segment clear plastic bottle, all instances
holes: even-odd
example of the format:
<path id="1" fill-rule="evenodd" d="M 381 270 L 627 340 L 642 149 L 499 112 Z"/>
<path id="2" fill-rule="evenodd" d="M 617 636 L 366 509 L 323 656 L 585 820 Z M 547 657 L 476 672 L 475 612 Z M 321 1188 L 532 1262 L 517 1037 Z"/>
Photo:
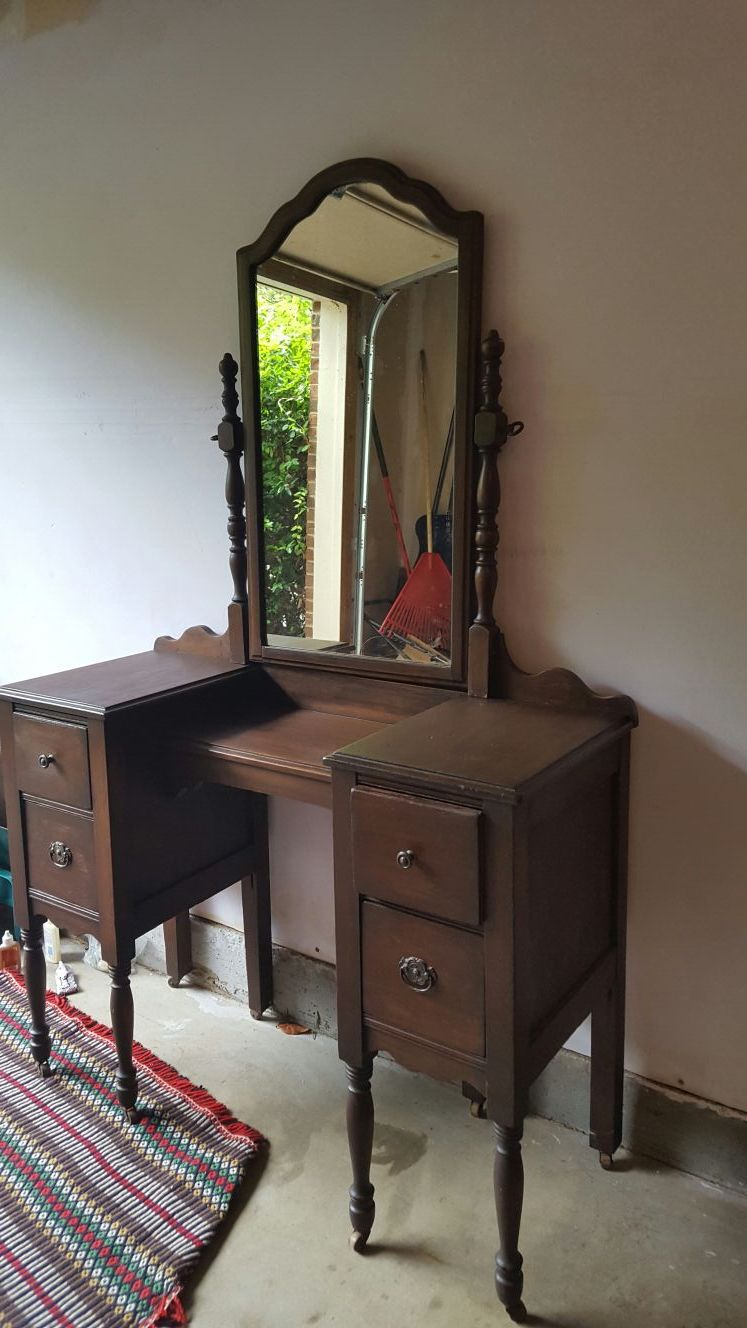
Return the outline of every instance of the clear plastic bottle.
<path id="1" fill-rule="evenodd" d="M 43 930 L 43 945 L 45 957 L 47 963 L 58 965 L 61 957 L 60 932 L 58 927 L 52 922 L 48 920 L 44 923 Z"/>
<path id="2" fill-rule="evenodd" d="M 11 932 L 6 930 L 0 943 L 0 969 L 9 969 L 20 970 L 20 945 L 14 938 Z"/>

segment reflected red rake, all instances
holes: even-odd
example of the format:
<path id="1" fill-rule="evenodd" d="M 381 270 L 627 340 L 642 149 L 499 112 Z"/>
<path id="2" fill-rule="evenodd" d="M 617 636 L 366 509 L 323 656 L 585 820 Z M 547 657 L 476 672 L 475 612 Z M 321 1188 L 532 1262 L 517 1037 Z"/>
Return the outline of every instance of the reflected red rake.
<path id="1" fill-rule="evenodd" d="M 453 578 L 440 555 L 432 552 L 422 554 L 381 625 L 381 632 L 388 636 L 396 633 L 404 637 L 411 636 L 448 651 L 450 646 L 451 592 Z"/>

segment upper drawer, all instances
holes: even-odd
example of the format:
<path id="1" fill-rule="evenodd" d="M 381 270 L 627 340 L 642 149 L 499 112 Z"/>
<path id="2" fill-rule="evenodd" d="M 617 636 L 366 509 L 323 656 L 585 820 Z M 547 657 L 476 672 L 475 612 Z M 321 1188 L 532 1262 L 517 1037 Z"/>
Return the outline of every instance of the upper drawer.
<path id="1" fill-rule="evenodd" d="M 359 788 L 352 791 L 352 825 L 355 884 L 360 893 L 464 924 L 476 926 L 480 924 L 479 811 L 446 803 Z"/>
<path id="2" fill-rule="evenodd" d="M 85 726 L 16 713 L 13 718 L 17 780 L 20 791 L 83 809 L 91 809 L 91 801 L 87 733 Z"/>

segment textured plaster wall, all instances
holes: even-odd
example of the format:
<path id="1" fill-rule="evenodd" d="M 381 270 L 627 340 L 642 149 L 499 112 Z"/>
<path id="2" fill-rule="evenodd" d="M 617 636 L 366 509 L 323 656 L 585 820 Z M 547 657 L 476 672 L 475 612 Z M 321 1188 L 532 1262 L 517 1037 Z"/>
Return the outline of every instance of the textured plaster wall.
<path id="1" fill-rule="evenodd" d="M 747 706 L 743 679 L 746 642 L 747 452 L 744 442 L 744 6 L 740 0 L 521 0 L 314 0 L 59 4 L 60 27 L 28 20 L 32 8 L 13 1 L 0 8 L 0 670 L 7 679 L 147 648 L 155 636 L 202 620 L 220 628 L 228 595 L 221 464 L 209 439 L 217 420 L 216 360 L 237 342 L 234 255 L 312 172 L 341 157 L 377 153 L 437 183 L 456 206 L 480 208 L 487 218 L 485 324 L 498 323 L 507 341 L 506 406 L 528 426 L 504 458 L 500 611 L 514 654 L 524 667 L 569 664 L 596 685 L 629 690 L 643 710 L 633 763 L 628 1064 L 633 1071 L 747 1108 L 745 927 L 747 923 Z M 272 811 L 279 940 L 331 955 L 330 819 L 319 811 L 277 802 Z M 291 903 L 288 884 L 301 882 L 301 903 Z"/>

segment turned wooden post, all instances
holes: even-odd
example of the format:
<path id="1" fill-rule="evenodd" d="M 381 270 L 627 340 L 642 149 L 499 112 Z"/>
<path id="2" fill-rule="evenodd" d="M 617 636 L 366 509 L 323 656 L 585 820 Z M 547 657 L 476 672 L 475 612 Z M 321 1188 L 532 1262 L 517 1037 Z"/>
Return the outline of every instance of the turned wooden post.
<path id="1" fill-rule="evenodd" d="M 373 1144 L 374 1122 L 374 1108 L 370 1085 L 373 1067 L 373 1058 L 368 1056 L 361 1067 L 346 1065 L 348 1092 L 346 1120 L 349 1149 L 353 1173 L 353 1183 L 349 1191 L 349 1213 L 353 1232 L 350 1239 L 351 1246 L 358 1253 L 365 1248 L 375 1218 L 374 1188 L 370 1181 L 370 1170 Z"/>
<path id="2" fill-rule="evenodd" d="M 223 385 L 222 400 L 224 414 L 214 439 L 225 456 L 227 465 L 225 496 L 228 509 L 229 563 L 233 587 L 233 593 L 229 611 L 229 645 L 231 658 L 240 663 L 248 662 L 248 601 L 245 496 L 245 485 L 241 465 L 244 444 L 243 427 L 238 411 L 238 397 L 236 382 L 239 366 L 228 351 L 218 364 Z"/>
<path id="3" fill-rule="evenodd" d="M 29 927 L 20 931 L 24 953 L 24 970 L 31 1021 L 30 1045 L 33 1057 L 43 1078 L 49 1077 L 52 1072 L 49 1062 L 51 1051 L 49 1029 L 45 1019 L 46 1007 L 46 964 L 43 949 L 43 917 L 33 914 L 29 920 Z"/>
<path id="4" fill-rule="evenodd" d="M 522 1258 L 518 1246 L 524 1187 L 524 1177 L 521 1146 L 522 1128 L 505 1127 L 495 1124 L 496 1144 L 494 1167 L 494 1183 L 495 1201 L 500 1240 L 500 1248 L 496 1258 L 495 1280 L 498 1297 L 512 1320 L 521 1324 L 526 1318 L 526 1311 L 521 1297 L 523 1288 Z"/>
<path id="5" fill-rule="evenodd" d="M 481 359 L 482 367 L 479 404 L 474 423 L 474 443 L 480 455 L 480 465 L 476 493 L 477 515 L 475 535 L 475 584 L 477 612 L 469 633 L 468 689 L 471 696 L 486 697 L 490 694 L 490 671 L 493 640 L 498 633 L 493 612 L 493 606 L 497 583 L 497 548 L 499 540 L 497 514 L 500 502 L 500 485 L 497 467 L 497 457 L 508 438 L 521 432 L 524 426 L 521 422 L 510 423 L 500 403 L 501 379 L 501 362 L 505 346 L 497 331 L 491 330 L 481 344 Z"/>
<path id="6" fill-rule="evenodd" d="M 139 1117 L 136 1107 L 138 1084 L 132 1056 L 134 1028 L 134 1006 L 130 983 L 131 960 L 127 959 L 109 967 L 111 981 L 110 1012 L 118 1063 L 116 1079 L 117 1096 L 131 1123 L 136 1123 Z"/>

